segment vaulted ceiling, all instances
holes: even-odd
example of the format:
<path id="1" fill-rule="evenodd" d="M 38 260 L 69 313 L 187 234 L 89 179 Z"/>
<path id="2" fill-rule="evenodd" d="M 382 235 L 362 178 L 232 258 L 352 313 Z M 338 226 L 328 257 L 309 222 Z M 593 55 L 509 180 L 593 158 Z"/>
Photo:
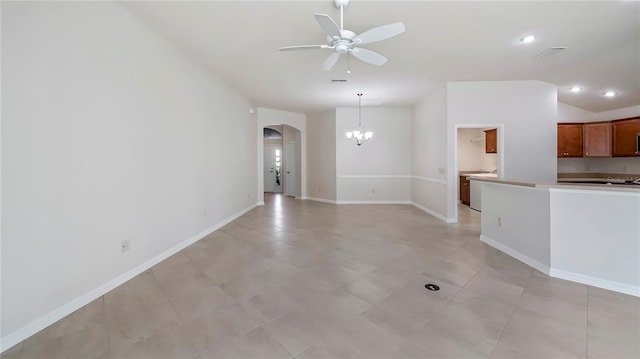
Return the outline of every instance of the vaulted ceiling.
<path id="1" fill-rule="evenodd" d="M 640 104 L 640 1 L 531 1 L 467 2 L 445 1 L 353 1 L 344 10 L 344 27 L 358 34 L 377 26 L 400 21 L 405 22 L 406 32 L 394 38 L 363 46 L 384 55 L 390 61 L 379 68 L 350 57 L 351 74 L 347 74 L 347 59 L 344 55 L 329 72 L 322 71 L 320 67 L 331 51 L 327 49 L 290 52 L 278 52 L 279 47 L 293 45 L 326 44 L 325 34 L 313 17 L 314 13 L 328 14 L 339 24 L 340 13 L 331 0 L 316 1 L 138 1 L 121 3 L 124 7 L 154 30 L 246 96 L 257 106 L 308 113 L 357 104 L 357 92 L 364 92 L 363 101 L 369 105 L 396 106 L 413 105 L 428 96 L 431 91 L 449 81 L 540 80 L 557 85 L 559 101 L 594 112 L 598 112 Z M 536 58 L 537 54 L 552 46 L 566 46 L 567 50 Z M 527 45 L 518 40 L 527 34 L 534 34 L 537 40 Z M 614 90 L 618 95 L 609 99 L 602 95 L 607 90 Z M 569 93 L 569 88 L 576 85 L 583 89 L 580 93 Z M 333 79 L 347 79 L 346 83 L 333 84 Z"/>

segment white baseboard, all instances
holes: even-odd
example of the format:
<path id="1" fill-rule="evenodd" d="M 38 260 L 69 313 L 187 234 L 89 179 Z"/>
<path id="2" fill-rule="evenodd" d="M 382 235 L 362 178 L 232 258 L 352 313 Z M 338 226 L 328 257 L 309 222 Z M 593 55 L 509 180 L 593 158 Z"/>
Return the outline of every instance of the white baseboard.
<path id="1" fill-rule="evenodd" d="M 205 237 L 256 207 L 258 202 L 246 208 L 211 227 L 199 233 L 150 259 L 113 279 L 88 292 L 24 326 L 0 339 L 0 352 L 10 348 L 84 306 L 136 276 L 190 245 Z"/>
<path id="2" fill-rule="evenodd" d="M 552 277 L 566 280 L 583 284 L 627 294 L 638 297 L 640 297 L 640 286 L 634 286 L 626 284 L 567 271 L 552 268 L 512 249 L 484 235 L 480 235 L 480 240 L 497 249 L 548 275 Z"/>
<path id="3" fill-rule="evenodd" d="M 368 201 L 364 200 L 366 201 L 338 201 L 335 203 L 340 204 L 410 204 L 413 202 L 409 201 Z"/>
<path id="4" fill-rule="evenodd" d="M 265 205 L 265 202 L 264 201 L 260 201 L 256 203 L 256 206 L 261 206 Z"/>
<path id="5" fill-rule="evenodd" d="M 583 284 L 618 292 L 638 297 L 640 297 L 640 287 L 612 281 L 567 271 L 552 268 L 549 275 L 552 277 L 563 279 Z"/>
<path id="6" fill-rule="evenodd" d="M 448 218 L 432 210 L 417 203 L 413 202 L 411 202 L 412 205 L 421 210 L 433 216 L 446 223 L 457 223 L 456 219 L 452 218 Z"/>
<path id="7" fill-rule="evenodd" d="M 338 203 L 334 200 L 320 198 L 312 197 L 306 197 L 305 200 L 309 200 L 326 203 L 332 204 L 336 204 Z"/>
<path id="8" fill-rule="evenodd" d="M 484 235 L 480 235 L 480 240 L 485 243 L 507 254 L 532 267 L 545 274 L 549 275 L 550 271 L 550 267 L 546 265 L 517 251 L 514 250 Z"/>

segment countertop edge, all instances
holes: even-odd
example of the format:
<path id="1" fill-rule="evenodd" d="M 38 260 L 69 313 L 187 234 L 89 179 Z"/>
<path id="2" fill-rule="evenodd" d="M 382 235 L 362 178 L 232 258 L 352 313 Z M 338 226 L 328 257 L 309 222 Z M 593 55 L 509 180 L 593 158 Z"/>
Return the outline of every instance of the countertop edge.
<path id="1" fill-rule="evenodd" d="M 640 186 L 618 185 L 596 184 L 556 183 L 539 183 L 505 180 L 493 178 L 468 176 L 469 180 L 498 184 L 511 185 L 524 187 L 544 189 L 571 189 L 582 190 L 605 191 L 640 193 Z"/>

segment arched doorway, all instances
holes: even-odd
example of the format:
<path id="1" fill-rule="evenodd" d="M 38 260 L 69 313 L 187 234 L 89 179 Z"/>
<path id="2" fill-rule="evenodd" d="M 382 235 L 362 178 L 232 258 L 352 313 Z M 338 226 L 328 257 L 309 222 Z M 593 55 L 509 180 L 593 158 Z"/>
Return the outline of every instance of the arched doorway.
<path id="1" fill-rule="evenodd" d="M 282 176 L 283 194 L 300 199 L 306 198 L 306 115 L 298 113 L 262 108 L 258 108 L 257 111 L 257 185 L 257 193 L 256 193 L 258 204 L 264 204 L 264 197 L 265 189 L 264 174 L 265 151 L 264 128 L 282 128 Z"/>

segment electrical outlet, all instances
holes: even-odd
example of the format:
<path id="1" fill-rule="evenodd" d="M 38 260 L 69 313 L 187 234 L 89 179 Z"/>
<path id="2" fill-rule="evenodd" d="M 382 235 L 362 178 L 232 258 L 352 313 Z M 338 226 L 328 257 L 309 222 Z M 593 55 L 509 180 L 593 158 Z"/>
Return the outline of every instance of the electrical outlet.
<path id="1" fill-rule="evenodd" d="M 497 218 L 497 223 L 498 227 L 502 227 L 502 218 L 500 217 Z"/>
<path id="2" fill-rule="evenodd" d="M 375 188 L 372 188 L 371 193 L 374 194 L 375 194 Z"/>
<path id="3" fill-rule="evenodd" d="M 443 174 L 444 174 L 445 169 L 443 168 L 438 168 L 438 173 Z"/>
<path id="4" fill-rule="evenodd" d="M 321 193 L 321 187 L 318 187 L 318 192 Z"/>
<path id="5" fill-rule="evenodd" d="M 203 210 L 203 217 L 206 217 L 207 215 L 207 210 L 205 210 L 207 209 Z"/>
<path id="6" fill-rule="evenodd" d="M 627 165 L 624 165 L 622 168 L 623 173 L 627 173 L 628 169 Z"/>
<path id="7" fill-rule="evenodd" d="M 130 239 L 127 239 L 121 242 L 121 252 L 123 253 L 129 250 L 130 248 Z"/>

